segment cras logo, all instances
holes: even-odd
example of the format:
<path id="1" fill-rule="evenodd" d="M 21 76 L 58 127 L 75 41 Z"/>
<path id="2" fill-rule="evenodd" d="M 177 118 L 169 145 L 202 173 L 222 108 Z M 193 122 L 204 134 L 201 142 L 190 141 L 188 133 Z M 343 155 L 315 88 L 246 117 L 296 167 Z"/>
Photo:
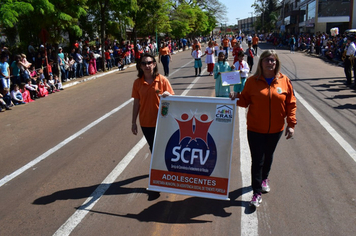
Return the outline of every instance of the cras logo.
<path id="1" fill-rule="evenodd" d="M 215 167 L 217 159 L 217 151 L 215 143 L 208 131 L 210 126 L 214 120 L 214 119 L 209 120 L 209 116 L 205 114 L 197 115 L 193 115 L 190 119 L 188 114 L 185 113 L 181 115 L 180 119 L 175 119 L 178 124 L 179 130 L 175 131 L 168 141 L 165 152 L 165 160 L 166 166 L 169 171 L 176 172 L 209 176 L 210 176 Z"/>

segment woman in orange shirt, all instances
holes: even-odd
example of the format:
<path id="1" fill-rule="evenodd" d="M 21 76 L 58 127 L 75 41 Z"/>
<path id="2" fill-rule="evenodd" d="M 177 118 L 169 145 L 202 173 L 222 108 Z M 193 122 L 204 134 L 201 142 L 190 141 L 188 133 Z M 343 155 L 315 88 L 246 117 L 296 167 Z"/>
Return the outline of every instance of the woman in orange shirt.
<path id="1" fill-rule="evenodd" d="M 266 50 L 261 54 L 255 74 L 247 79 L 245 86 L 238 98 L 237 105 L 248 108 L 247 117 L 247 136 L 250 149 L 252 162 L 251 173 L 253 196 L 250 205 L 258 207 L 262 201 L 262 192 L 266 193 L 270 191 L 269 179 L 268 179 L 272 164 L 275 149 L 284 130 L 286 138 L 289 139 L 293 137 L 295 125 L 297 124 L 296 115 L 296 99 L 291 81 L 288 77 L 280 72 L 281 64 L 278 56 L 275 50 Z M 236 93 L 231 95 L 232 99 L 238 95 Z"/>
<path id="2" fill-rule="evenodd" d="M 168 44 L 165 42 L 163 42 L 163 46 L 160 48 L 159 53 L 159 63 L 162 62 L 164 70 L 164 75 L 168 77 L 169 75 L 169 62 L 172 60 L 170 50 L 168 47 Z"/>
<path id="3" fill-rule="evenodd" d="M 145 53 L 141 58 L 137 65 L 138 74 L 138 78 L 134 82 L 132 92 L 132 97 L 134 98 L 134 102 L 132 116 L 132 126 L 131 130 L 134 135 L 137 135 L 138 131 L 136 122 L 138 115 L 140 120 L 141 129 L 148 143 L 151 153 L 153 146 L 155 133 L 155 129 L 160 99 L 160 95 L 164 97 L 175 94 L 167 78 L 159 74 L 156 61 L 154 57 L 150 53 Z"/>

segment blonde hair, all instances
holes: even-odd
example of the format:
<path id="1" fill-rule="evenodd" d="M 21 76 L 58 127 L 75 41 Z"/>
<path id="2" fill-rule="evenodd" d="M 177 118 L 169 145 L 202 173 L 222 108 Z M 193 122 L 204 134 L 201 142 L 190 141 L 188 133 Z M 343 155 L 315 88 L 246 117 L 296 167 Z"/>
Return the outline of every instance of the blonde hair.
<path id="1" fill-rule="evenodd" d="M 262 61 L 266 58 L 270 56 L 271 56 L 275 57 L 276 61 L 275 74 L 277 78 L 280 71 L 281 64 L 278 56 L 276 51 L 274 50 L 265 50 L 260 56 L 260 58 L 258 62 L 257 69 L 254 75 L 255 76 L 258 78 L 265 75 L 263 75 Z"/>

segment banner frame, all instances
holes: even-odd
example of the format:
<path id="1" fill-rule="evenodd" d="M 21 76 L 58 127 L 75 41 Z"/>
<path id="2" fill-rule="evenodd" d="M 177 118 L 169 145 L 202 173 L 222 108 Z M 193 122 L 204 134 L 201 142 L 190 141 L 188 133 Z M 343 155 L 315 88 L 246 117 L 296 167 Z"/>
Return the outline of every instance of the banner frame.
<path id="1" fill-rule="evenodd" d="M 158 115 L 156 123 L 155 135 L 154 140 L 156 140 L 158 124 L 159 120 L 159 115 L 161 111 L 162 105 L 163 102 L 170 101 L 198 102 L 205 103 L 209 103 L 214 102 L 223 103 L 227 105 L 234 105 L 234 116 L 232 124 L 231 145 L 229 161 L 228 179 L 227 186 L 227 191 L 226 195 L 217 194 L 211 193 L 207 193 L 189 190 L 179 189 L 167 187 L 162 187 L 150 184 L 151 182 L 151 173 L 153 160 L 153 156 L 155 152 L 155 141 L 153 147 L 150 164 L 149 174 L 149 178 L 147 190 L 177 194 L 192 196 L 206 198 L 221 200 L 230 200 L 229 197 L 230 185 L 231 165 L 233 152 L 235 120 L 236 116 L 236 101 L 239 99 L 232 100 L 229 98 L 212 97 L 196 96 L 185 96 L 173 95 L 165 97 L 166 98 L 161 97 L 159 106 Z"/>

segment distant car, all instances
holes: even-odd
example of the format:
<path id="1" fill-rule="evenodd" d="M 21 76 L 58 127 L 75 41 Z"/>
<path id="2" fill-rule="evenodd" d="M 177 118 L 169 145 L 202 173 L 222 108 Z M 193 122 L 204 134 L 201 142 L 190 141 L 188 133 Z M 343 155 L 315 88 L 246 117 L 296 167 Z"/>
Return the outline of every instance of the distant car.
<path id="1" fill-rule="evenodd" d="M 356 29 L 349 29 L 345 31 L 345 33 L 348 37 L 350 36 L 353 37 L 351 36 L 355 37 L 356 35 Z"/>

